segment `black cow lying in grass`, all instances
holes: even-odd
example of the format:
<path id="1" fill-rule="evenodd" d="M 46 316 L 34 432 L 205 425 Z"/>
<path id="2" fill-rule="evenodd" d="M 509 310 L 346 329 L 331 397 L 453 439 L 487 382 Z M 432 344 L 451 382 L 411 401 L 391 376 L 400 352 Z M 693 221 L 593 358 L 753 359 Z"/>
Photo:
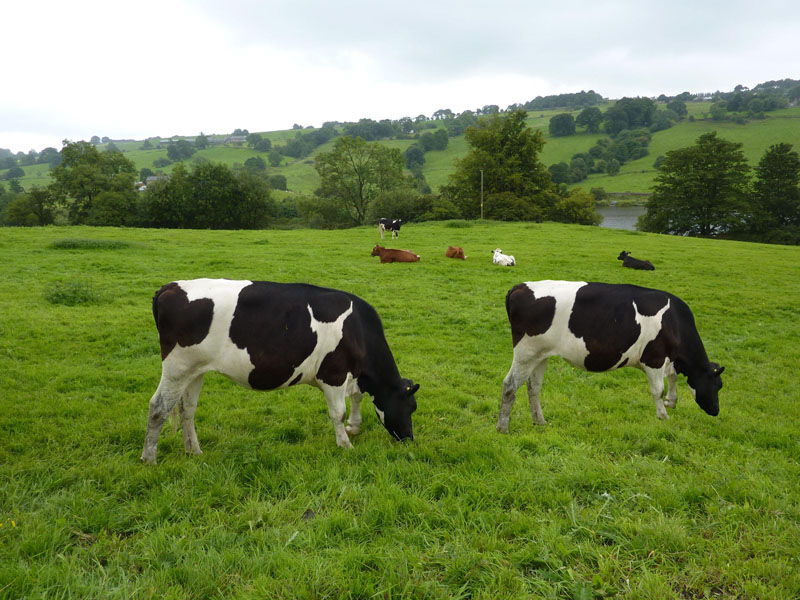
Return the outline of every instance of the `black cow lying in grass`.
<path id="1" fill-rule="evenodd" d="M 617 259 L 623 261 L 623 267 L 641 270 L 655 270 L 654 265 L 650 261 L 638 259 L 633 257 L 627 251 L 622 251 Z"/>

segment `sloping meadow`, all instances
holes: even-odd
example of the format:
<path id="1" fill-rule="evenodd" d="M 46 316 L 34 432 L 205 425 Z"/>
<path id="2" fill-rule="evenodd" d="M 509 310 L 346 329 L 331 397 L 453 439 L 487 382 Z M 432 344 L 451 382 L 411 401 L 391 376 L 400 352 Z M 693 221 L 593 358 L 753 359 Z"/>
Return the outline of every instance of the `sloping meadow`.
<path id="1" fill-rule="evenodd" d="M 374 226 L 344 231 L 189 231 L 88 228 L 0 229 L 0 597 L 317 598 L 576 598 L 797 597 L 800 593 L 800 426 L 797 379 L 800 356 L 800 248 L 660 236 L 567 225 L 446 222 L 404 225 L 399 239 L 382 243 L 421 254 L 418 264 L 380 264 L 369 252 L 380 239 Z M 322 392 L 307 386 L 266 393 L 248 391 L 215 374 L 208 374 L 195 419 L 203 456 L 185 457 L 181 433 L 165 425 L 155 468 L 139 464 L 149 401 L 161 375 L 158 342 L 151 309 L 152 294 L 165 282 L 199 276 L 313 283 L 354 292 L 377 308 L 401 374 L 421 384 L 414 421 L 415 443 L 399 444 L 384 430 L 365 398 L 363 426 L 351 452 L 338 449 Z M 520 389 L 508 436 L 495 431 L 502 381 L 512 361 L 511 338 L 504 307 L 505 293 L 516 283 L 536 278 L 635 283 L 670 291 L 689 303 L 710 358 L 725 366 L 718 418 L 703 414 L 680 377 L 678 404 L 666 423 L 657 420 L 644 375 L 635 369 L 592 375 L 551 358 L 541 395 L 547 426 L 533 426 L 524 388 Z M 622 249 L 656 264 L 654 273 L 624 269 L 616 258 Z M 517 258 L 515 268 L 492 266 L 490 253 L 497 247 Z M 463 246 L 467 261 L 444 258 L 447 245 Z"/>

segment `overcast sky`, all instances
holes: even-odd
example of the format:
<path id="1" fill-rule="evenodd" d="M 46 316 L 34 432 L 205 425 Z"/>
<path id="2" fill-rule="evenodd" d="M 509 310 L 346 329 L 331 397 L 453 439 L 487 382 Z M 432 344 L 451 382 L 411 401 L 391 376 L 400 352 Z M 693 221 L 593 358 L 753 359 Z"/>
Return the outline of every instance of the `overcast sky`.
<path id="1" fill-rule="evenodd" d="M 225 134 L 239 127 L 253 132 L 292 128 L 292 124 L 319 126 L 325 121 L 412 117 L 445 108 L 458 112 L 494 103 L 502 108 L 540 96 L 591 89 L 608 98 L 722 90 L 783 78 L 800 79 L 800 2 L 767 0 L 712 2 L 676 0 L 657 3 L 625 0 L 550 2 L 498 0 L 485 2 L 439 0 L 390 2 L 375 0 L 73 0 L 17 1 L 3 5 L 0 33 L 0 147 L 22 152 L 98 136 L 119 139 L 174 135 Z"/>

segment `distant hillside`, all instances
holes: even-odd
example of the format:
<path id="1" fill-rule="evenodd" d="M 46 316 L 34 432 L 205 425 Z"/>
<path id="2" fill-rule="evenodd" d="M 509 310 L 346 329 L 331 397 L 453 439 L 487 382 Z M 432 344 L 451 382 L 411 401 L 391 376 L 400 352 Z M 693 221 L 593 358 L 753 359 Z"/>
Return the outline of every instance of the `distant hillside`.
<path id="1" fill-rule="evenodd" d="M 754 166 L 769 146 L 783 141 L 800 147 L 800 107 L 783 108 L 761 113 L 756 118 L 733 120 L 711 120 L 712 100 L 686 102 L 689 114 L 670 128 L 653 133 L 646 156 L 623 164 L 618 174 L 597 173 L 570 187 L 601 187 L 611 193 L 650 193 L 656 171 L 654 161 L 668 151 L 692 145 L 700 135 L 715 130 L 725 139 L 742 143 L 744 154 Z M 575 154 L 585 153 L 601 139 L 608 137 L 605 133 L 594 134 L 582 132 L 567 137 L 551 137 L 548 131 L 550 119 L 559 113 L 579 114 L 587 97 L 582 93 L 535 99 L 523 105 L 528 111 L 527 125 L 542 131 L 547 142 L 540 158 L 546 166 L 563 161 L 569 163 Z M 285 175 L 290 193 L 312 194 L 320 181 L 314 167 L 314 155 L 331 149 L 334 142 L 332 138 L 301 158 L 283 157 L 279 166 L 267 166 L 266 175 Z M 449 137 L 447 149 L 426 151 L 422 172 L 433 192 L 437 192 L 455 169 L 456 161 L 468 152 L 464 135 Z M 145 141 L 112 141 L 140 170 L 146 168 L 156 172 L 170 173 L 173 165 L 155 166 L 167 161 L 167 145 L 158 138 L 150 138 L 151 149 L 141 149 Z M 248 158 L 262 157 L 268 165 L 269 152 L 259 152 L 240 140 L 234 143 L 217 144 L 196 152 L 188 161 L 207 160 L 235 166 L 244 164 Z M 421 135 L 444 127 L 448 111 L 437 111 L 439 119 L 413 123 L 414 130 L 393 139 L 379 139 L 379 143 L 405 150 L 418 142 Z M 49 181 L 49 164 L 37 164 L 23 167 L 26 175 L 18 180 L 25 189 L 33 185 L 46 185 Z M 317 130 L 306 128 L 260 133 L 276 148 Z M 782 93 L 793 84 L 798 84 L 793 79 L 759 84 L 754 90 Z M 715 102 L 725 97 L 731 105 L 745 95 L 756 92 L 736 91 L 725 94 L 716 93 Z M 354 131 L 357 124 L 330 123 L 338 135 Z M 552 98 L 574 106 L 565 108 L 533 108 L 554 102 Z M 604 111 L 614 103 L 608 101 L 596 106 Z M 596 95 L 588 97 L 594 103 L 602 97 Z M 8 172 L 0 169 L 0 183 Z M 658 107 L 663 109 L 664 97 Z M 483 107 L 490 111 L 498 107 Z M 97 147 L 109 147 L 107 142 Z"/>

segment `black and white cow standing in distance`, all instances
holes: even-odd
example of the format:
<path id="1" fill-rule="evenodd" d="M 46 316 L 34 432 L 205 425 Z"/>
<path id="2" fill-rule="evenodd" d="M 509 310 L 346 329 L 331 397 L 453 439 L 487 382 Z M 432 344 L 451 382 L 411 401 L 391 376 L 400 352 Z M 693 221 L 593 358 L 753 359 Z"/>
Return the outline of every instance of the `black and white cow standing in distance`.
<path id="1" fill-rule="evenodd" d="M 658 418 L 668 419 L 665 406 L 673 408 L 677 401 L 676 382 L 678 373 L 685 375 L 696 402 L 709 416 L 719 414 L 718 393 L 722 386 L 721 374 L 725 368 L 709 361 L 689 307 L 679 298 L 667 292 L 630 285 L 546 280 L 519 284 L 509 291 L 506 298 L 506 308 L 511 327 L 514 350 L 512 366 L 504 380 L 497 430 L 506 434 L 517 389 L 526 382 L 534 424 L 545 424 L 539 396 L 549 356 L 561 356 L 575 366 L 590 371 L 606 371 L 628 366 L 639 368 L 646 373 Z M 666 399 L 662 400 L 665 376 L 669 383 Z"/>
<path id="2" fill-rule="evenodd" d="M 398 440 L 413 439 L 411 414 L 416 410 L 415 393 L 420 386 L 400 376 L 393 356 L 385 339 L 381 320 L 373 307 L 357 296 L 341 291 L 309 285 L 215 279 L 198 279 L 169 283 L 157 291 L 153 299 L 153 311 L 159 335 L 162 361 L 161 381 L 150 402 L 147 431 L 141 461 L 155 464 L 158 437 L 166 419 L 175 406 L 179 406 L 186 454 L 201 454 L 194 424 L 194 416 L 205 373 L 216 370 L 242 386 L 258 390 L 271 390 L 303 383 L 318 387 L 325 395 L 339 447 L 352 447 L 347 433 L 357 435 L 361 422 L 360 404 L 363 392 L 370 394 L 381 423 Z M 351 398 L 351 411 L 345 427 L 346 399 Z"/>
<path id="3" fill-rule="evenodd" d="M 402 219 L 395 219 L 379 218 L 378 229 L 382 240 L 384 238 L 384 234 L 387 230 L 391 231 L 392 235 L 392 239 L 399 237 L 399 233 L 402 223 Z"/>

